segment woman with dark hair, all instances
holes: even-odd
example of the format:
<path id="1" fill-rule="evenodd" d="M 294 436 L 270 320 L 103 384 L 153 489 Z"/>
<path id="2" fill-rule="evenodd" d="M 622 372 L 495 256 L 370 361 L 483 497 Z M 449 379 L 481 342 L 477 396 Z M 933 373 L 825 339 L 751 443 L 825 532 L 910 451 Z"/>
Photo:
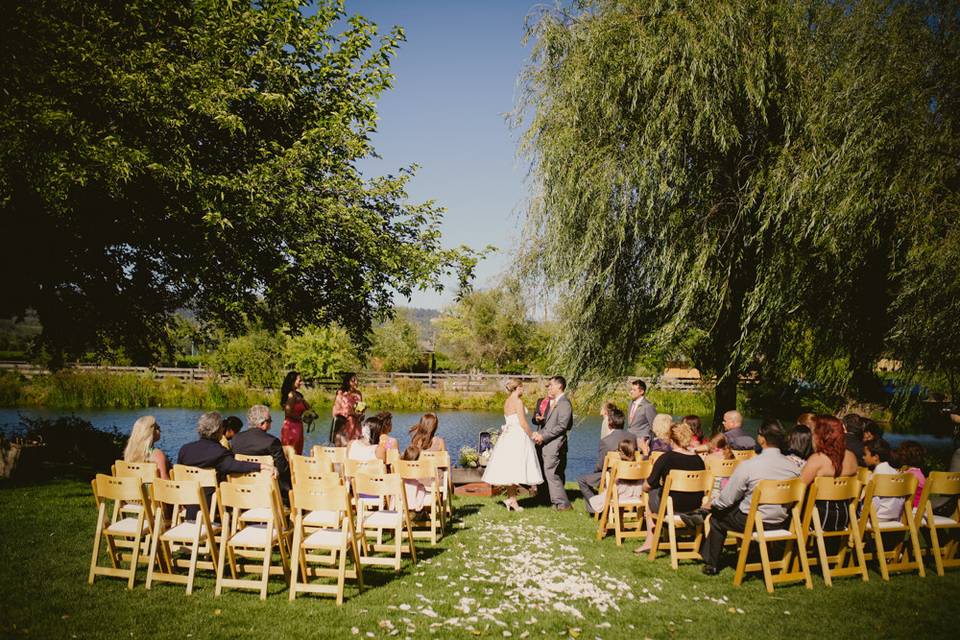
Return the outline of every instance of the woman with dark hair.
<path id="1" fill-rule="evenodd" d="M 796 424 L 788 436 L 788 450 L 786 454 L 797 466 L 798 468 L 802 468 L 813 452 L 812 432 L 810 428 L 802 424 Z"/>
<path id="2" fill-rule="evenodd" d="M 801 470 L 800 476 L 804 484 L 810 485 L 817 477 L 841 477 L 856 476 L 858 469 L 856 454 L 846 449 L 846 437 L 843 424 L 838 418 L 826 415 L 817 415 L 812 437 L 814 451 Z M 844 529 L 849 525 L 849 516 L 846 502 L 842 501 L 818 500 L 816 504 L 824 530 L 833 531 Z"/>
<path id="3" fill-rule="evenodd" d="M 345 373 L 342 378 L 341 387 L 337 392 L 332 411 L 333 417 L 343 417 L 346 421 L 341 428 L 339 439 L 347 442 L 361 438 L 361 424 L 364 417 L 365 405 L 358 389 L 358 377 L 353 373 Z M 335 441 L 339 438 L 335 431 L 334 437 Z"/>
<path id="4" fill-rule="evenodd" d="M 289 371 L 282 384 L 280 394 L 280 404 L 284 411 L 285 418 L 280 433 L 281 444 L 293 446 L 298 455 L 302 455 L 304 446 L 303 413 L 308 410 L 309 406 L 299 389 L 303 386 L 303 380 L 298 371 Z"/>
<path id="5" fill-rule="evenodd" d="M 696 446 L 704 444 L 704 437 L 702 429 L 702 425 L 700 417 L 696 415 L 687 415 L 682 418 L 682 422 L 683 422 L 690 426 L 693 437 L 693 445 Z"/>
<path id="6" fill-rule="evenodd" d="M 361 427 L 361 437 L 349 442 L 347 450 L 347 457 L 352 460 L 365 462 L 377 459 L 385 461 L 386 455 L 385 447 L 381 439 L 381 432 L 382 426 L 378 418 L 370 417 L 365 419 Z"/>
<path id="7" fill-rule="evenodd" d="M 381 424 L 380 438 L 386 449 L 394 449 L 399 451 L 399 445 L 397 439 L 389 435 L 392 431 L 392 413 L 385 411 L 377 414 L 376 418 Z"/>
<path id="8" fill-rule="evenodd" d="M 893 457 L 901 473 L 911 473 L 916 477 L 918 482 L 916 491 L 913 502 L 913 507 L 917 508 L 925 482 L 925 475 L 923 469 L 925 462 L 926 453 L 924 447 L 918 442 L 911 440 L 905 440 L 893 451 Z"/>
<path id="9" fill-rule="evenodd" d="M 419 421 L 408 431 L 411 436 L 410 445 L 415 447 L 422 451 L 445 451 L 446 449 L 444 440 L 440 437 L 435 435 L 438 427 L 438 419 L 435 413 L 428 413 L 423 415 Z"/>

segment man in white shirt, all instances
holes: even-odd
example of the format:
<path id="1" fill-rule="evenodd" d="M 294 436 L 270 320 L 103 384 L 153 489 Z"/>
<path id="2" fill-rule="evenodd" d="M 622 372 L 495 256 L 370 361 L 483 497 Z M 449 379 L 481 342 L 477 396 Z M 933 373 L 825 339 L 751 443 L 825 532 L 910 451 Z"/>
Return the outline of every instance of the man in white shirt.
<path id="1" fill-rule="evenodd" d="M 864 443 L 863 458 L 867 466 L 872 468 L 872 474 L 889 475 L 896 475 L 901 473 L 891 465 L 892 451 L 887 441 L 882 438 Z M 905 498 L 899 497 L 873 497 L 873 503 L 877 511 L 877 515 L 881 521 L 896 521 L 901 519 Z"/>
<path id="2" fill-rule="evenodd" d="M 643 438 L 651 438 L 651 432 L 653 421 L 657 414 L 657 408 L 646 397 L 647 384 L 641 379 L 636 379 L 631 382 L 629 393 L 632 401 L 627 410 L 627 423 L 626 430 L 631 433 L 639 440 Z"/>

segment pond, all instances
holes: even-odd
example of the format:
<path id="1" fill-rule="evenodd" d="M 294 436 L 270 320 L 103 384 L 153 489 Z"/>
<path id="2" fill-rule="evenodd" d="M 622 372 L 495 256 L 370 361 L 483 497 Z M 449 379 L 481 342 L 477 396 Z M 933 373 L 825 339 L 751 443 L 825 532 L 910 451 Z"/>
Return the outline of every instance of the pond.
<path id="1" fill-rule="evenodd" d="M 175 460 L 177 452 L 182 445 L 196 438 L 195 425 L 201 411 L 194 409 L 158 408 L 136 410 L 89 410 L 67 411 L 36 409 L 0 409 L 0 430 L 11 434 L 22 427 L 20 417 L 54 417 L 72 414 L 89 421 L 98 428 L 108 430 L 114 427 L 122 433 L 128 433 L 136 419 L 143 415 L 154 415 L 161 426 L 162 432 L 159 444 L 171 460 Z M 496 413 L 465 411 L 439 411 L 439 435 L 444 438 L 456 465 L 461 446 L 477 447 L 480 431 L 496 431 L 503 423 L 503 416 Z M 575 480 L 578 476 L 592 472 L 597 460 L 600 416 L 575 417 L 575 425 L 569 436 L 568 462 L 566 475 L 568 481 Z M 893 446 L 907 438 L 919 441 L 932 453 L 945 457 L 952 449 L 951 439 L 925 435 L 906 435 L 890 434 L 887 438 Z M 401 449 L 410 441 L 407 431 L 420 417 L 420 413 L 394 412 L 392 436 L 399 440 Z M 315 444 L 326 444 L 329 432 L 329 420 L 322 416 L 328 409 L 321 409 L 321 417 L 316 421 L 314 432 L 305 434 L 305 452 Z M 273 434 L 279 437 L 279 426 L 284 418 L 281 411 L 273 411 Z M 220 411 L 224 416 L 236 415 L 246 423 L 245 409 Z M 747 419 L 745 429 L 755 434 L 759 420 Z"/>

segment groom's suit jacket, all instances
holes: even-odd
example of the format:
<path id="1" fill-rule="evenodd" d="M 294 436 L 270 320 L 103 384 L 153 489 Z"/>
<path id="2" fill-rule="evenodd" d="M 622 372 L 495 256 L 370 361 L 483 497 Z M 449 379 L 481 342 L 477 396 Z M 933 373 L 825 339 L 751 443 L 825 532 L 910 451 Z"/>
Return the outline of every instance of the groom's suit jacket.
<path id="1" fill-rule="evenodd" d="M 543 446 L 547 445 L 551 442 L 561 438 L 565 441 L 567 432 L 573 427 L 573 415 L 572 406 L 568 398 L 564 395 L 557 399 L 555 406 L 549 410 L 544 420 L 544 424 L 537 430 L 543 438 Z"/>

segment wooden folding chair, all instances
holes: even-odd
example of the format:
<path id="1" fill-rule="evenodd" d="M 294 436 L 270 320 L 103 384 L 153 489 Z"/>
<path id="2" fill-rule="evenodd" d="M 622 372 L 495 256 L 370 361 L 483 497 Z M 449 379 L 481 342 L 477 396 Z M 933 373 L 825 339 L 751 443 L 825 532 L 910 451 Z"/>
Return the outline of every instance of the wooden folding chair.
<path id="1" fill-rule="evenodd" d="M 927 479 L 914 517 L 919 517 L 918 529 L 926 529 L 929 533 L 931 552 L 935 561 L 937 575 L 944 576 L 944 569 L 960 566 L 960 558 L 956 558 L 960 535 L 960 472 L 951 472 L 933 471 Z M 951 516 L 935 515 L 930 498 L 935 496 L 948 496 L 954 509 Z M 951 539 L 944 546 L 941 541 L 940 532 L 952 531 Z"/>
<path id="2" fill-rule="evenodd" d="M 149 486 L 155 478 L 159 477 L 158 469 L 156 463 L 150 462 L 135 463 L 117 459 L 112 466 L 112 476 L 117 477 L 138 477 L 143 485 Z M 143 509 L 143 504 L 139 501 L 131 502 L 117 501 L 114 505 L 113 519 L 116 520 L 120 513 L 126 513 L 134 515 Z"/>
<path id="3" fill-rule="evenodd" d="M 655 463 L 659 457 L 663 455 L 664 452 L 660 451 L 655 451 L 650 453 L 649 457 L 649 461 L 651 465 Z"/>
<path id="4" fill-rule="evenodd" d="M 250 589 L 260 590 L 260 600 L 266 600 L 269 575 L 279 572 L 288 577 L 288 558 L 285 546 L 281 542 L 284 533 L 279 529 L 283 516 L 278 511 L 277 502 L 269 483 L 256 483 L 242 484 L 226 482 L 221 485 L 221 497 L 225 515 L 223 526 L 223 538 L 219 550 L 215 596 L 219 597 L 223 588 Z M 229 561 L 232 577 L 257 565 L 237 563 L 237 558 L 260 560 L 260 579 L 256 581 L 236 577 L 228 578 L 224 576 L 225 561 Z M 253 524 L 244 521 L 243 513 L 254 510 L 264 511 L 269 514 L 263 523 Z M 273 549 L 276 545 L 279 551 L 282 566 L 274 568 L 272 564 Z"/>
<path id="5" fill-rule="evenodd" d="M 659 547 L 663 524 L 667 524 L 671 565 L 674 570 L 678 569 L 678 562 L 682 559 L 703 560 L 699 551 L 704 533 L 703 523 L 695 526 L 689 525 L 675 511 L 672 493 L 679 492 L 701 492 L 709 499 L 713 485 L 713 481 L 709 471 L 685 471 L 676 469 L 670 471 L 663 486 L 659 509 L 655 517 L 655 526 L 648 560 L 656 560 Z M 688 529 L 693 528 L 693 540 L 679 541 L 677 529 Z"/>
<path id="6" fill-rule="evenodd" d="M 740 550 L 734 580 L 734 586 L 740 586 L 746 572 L 762 570 L 767 593 L 773 593 L 775 583 L 803 581 L 807 589 L 812 589 L 812 581 L 805 549 L 805 539 L 800 510 L 807 489 L 799 477 L 791 480 L 765 480 L 758 483 L 754 490 L 744 532 L 731 531 L 730 534 L 740 540 Z M 783 505 L 789 512 L 787 528 L 767 530 L 759 510 L 760 505 Z M 770 561 L 768 546 L 769 542 L 785 542 L 784 555 L 780 561 Z M 758 544 L 761 557 L 761 563 L 746 563 L 752 541 Z M 794 546 L 800 560 L 800 570 L 791 570 L 794 550 Z M 773 575 L 772 569 L 779 569 L 779 574 Z"/>
<path id="7" fill-rule="evenodd" d="M 600 481 L 596 495 L 606 495 L 608 487 L 610 483 L 610 477 L 613 471 L 613 467 L 621 459 L 619 451 L 613 451 L 606 454 L 602 463 Z M 602 509 L 596 509 L 594 515 L 594 520 L 600 520 L 602 513 Z M 643 461 L 639 457 L 641 454 L 637 452 L 637 461 Z"/>
<path id="8" fill-rule="evenodd" d="M 452 479 L 450 455 L 448 451 L 422 451 L 420 455 L 420 460 L 432 460 L 437 470 L 441 480 L 439 488 L 441 501 L 448 517 L 452 517 L 453 511 L 454 489 Z"/>
<path id="9" fill-rule="evenodd" d="M 155 580 L 186 585 L 186 595 L 192 594 L 195 573 L 198 567 L 198 556 L 202 553 L 209 554 L 211 566 L 216 566 L 217 545 L 206 499 L 198 482 L 190 480 L 168 480 L 156 479 L 152 488 L 153 508 L 155 520 L 146 586 L 149 590 Z M 186 547 L 190 549 L 190 558 L 187 564 L 188 572 L 186 576 L 175 572 L 177 563 L 172 562 L 168 572 L 161 564 L 158 572 L 159 557 L 173 557 L 174 552 Z M 196 521 L 188 521 L 183 518 L 187 507 L 197 507 Z M 165 506 L 171 509 L 172 516 L 169 526 L 164 522 L 163 513 Z"/>
<path id="10" fill-rule="evenodd" d="M 311 456 L 321 459 L 326 458 L 338 473 L 343 474 L 343 468 L 347 459 L 347 447 L 342 447 L 314 445 L 311 450 Z"/>
<path id="11" fill-rule="evenodd" d="M 882 580 L 888 581 L 890 571 L 908 571 L 917 570 L 921 577 L 926 577 L 920 548 L 918 531 L 911 502 L 916 491 L 917 479 L 911 472 L 891 475 L 874 474 L 867 486 L 860 518 L 858 524 L 860 538 L 866 541 L 866 533 L 871 533 L 874 544 L 874 553 L 864 553 L 868 559 L 875 556 L 879 563 Z M 903 498 L 904 506 L 899 520 L 880 520 L 873 497 L 882 498 Z M 889 552 L 885 548 L 883 538 L 884 534 L 901 534 L 901 539 Z M 909 539 L 909 547 L 905 542 Z"/>
<path id="12" fill-rule="evenodd" d="M 817 477 L 809 488 L 802 524 L 803 531 L 808 532 L 808 541 L 812 540 L 816 547 L 816 556 L 812 557 L 808 556 L 808 563 L 813 564 L 819 563 L 826 586 L 832 586 L 832 579 L 836 577 L 851 576 L 860 576 L 863 581 L 869 581 L 862 540 L 859 531 L 856 507 L 860 493 L 860 483 L 856 477 Z M 847 502 L 848 526 L 841 530 L 825 531 L 816 504 L 817 500 L 843 501 Z M 840 546 L 837 552 L 831 555 L 827 551 L 826 538 L 840 538 Z"/>
<path id="13" fill-rule="evenodd" d="M 748 449 L 746 450 L 732 450 L 734 457 L 739 461 L 747 460 L 751 459 L 756 456 L 756 452 L 752 449 Z"/>
<path id="14" fill-rule="evenodd" d="M 605 502 L 602 509 L 603 513 L 597 531 L 597 539 L 603 539 L 608 529 L 613 529 L 617 545 L 622 546 L 623 539 L 632 538 L 642 538 L 646 536 L 646 529 L 642 514 L 646 506 L 646 496 L 621 501 L 617 487 L 617 482 L 642 482 L 650 473 L 652 466 L 651 462 L 621 461 L 614 466 L 610 482 L 607 488 Z"/>
<path id="15" fill-rule="evenodd" d="M 333 472 L 333 465 L 326 456 L 321 458 L 312 456 L 304 456 L 293 454 L 290 459 L 291 480 L 292 484 L 296 484 L 298 474 L 313 475 Z"/>
<path id="16" fill-rule="evenodd" d="M 291 490 L 291 506 L 294 514 L 293 563 L 290 582 L 289 598 L 292 602 L 299 593 L 312 593 L 335 594 L 338 607 L 343 603 L 345 578 L 357 579 L 359 592 L 363 590 L 362 567 L 354 524 L 354 517 L 348 487 L 328 479 L 322 482 L 300 482 Z M 307 517 L 315 513 L 335 514 L 328 527 L 312 527 L 306 523 Z M 309 582 L 311 575 L 315 577 L 334 577 L 338 580 L 336 586 Z M 346 557 L 349 552 L 354 568 L 349 572 L 346 568 Z M 327 551 L 331 556 L 318 556 L 315 551 Z M 332 562 L 338 566 L 334 569 L 321 566 Z"/>
<path id="17" fill-rule="evenodd" d="M 445 530 L 445 512 L 440 493 L 441 475 L 431 459 L 424 459 L 416 461 L 399 461 L 397 465 L 397 475 L 406 482 L 418 483 L 422 485 L 427 494 L 425 505 L 429 519 L 421 522 L 412 517 L 412 528 L 414 537 L 422 539 L 429 539 L 434 546 L 443 535 Z"/>
<path id="18" fill-rule="evenodd" d="M 298 455 L 295 448 L 291 445 L 282 445 L 282 449 L 285 456 L 289 465 L 294 455 Z"/>
<path id="19" fill-rule="evenodd" d="M 289 509 L 284 506 L 278 480 L 274 478 L 271 471 L 261 469 L 260 471 L 256 471 L 238 474 L 228 474 L 229 483 L 242 484 L 261 484 L 269 487 L 274 503 L 274 508 L 279 516 L 277 523 L 277 527 L 280 534 L 280 545 L 284 552 L 290 555 L 290 546 L 292 542 L 292 529 L 289 518 Z M 270 509 L 262 507 L 243 510 L 239 518 L 245 524 L 265 524 L 272 514 Z"/>
<path id="20" fill-rule="evenodd" d="M 96 575 L 127 578 L 127 589 L 133 589 L 138 562 L 149 553 L 153 529 L 151 508 L 141 480 L 138 476 L 113 477 L 98 473 L 92 483 L 98 517 L 88 578 L 88 583 L 93 584 Z M 99 566 L 101 540 L 106 540 L 111 567 Z M 135 503 L 141 506 L 134 516 L 121 517 L 120 504 Z M 129 549 L 128 567 L 123 569 L 124 549 Z M 107 505 L 113 501 L 112 516 L 107 516 Z"/>
<path id="21" fill-rule="evenodd" d="M 704 458 L 706 470 L 710 472 L 713 482 L 712 493 L 717 494 L 722 488 L 724 479 L 729 479 L 732 475 L 740 460 L 736 458 L 730 459 L 724 459 L 713 455 L 709 455 Z"/>
<path id="22" fill-rule="evenodd" d="M 407 551 L 416 564 L 416 554 L 412 524 L 407 506 L 403 481 L 398 474 L 385 474 L 374 476 L 360 473 L 353 480 L 354 494 L 374 497 L 386 506 L 375 511 L 359 509 L 356 514 L 358 535 L 364 538 L 366 551 L 361 557 L 361 564 L 368 565 L 392 566 L 396 572 L 400 571 L 403 551 Z M 392 544 L 387 544 L 381 542 L 385 531 L 392 533 Z M 377 536 L 377 543 L 366 545 L 366 538 L 371 532 Z M 371 555 L 378 552 L 393 552 L 393 558 Z M 405 538 L 407 542 L 407 548 L 402 544 Z"/>
<path id="23" fill-rule="evenodd" d="M 240 454 L 238 453 L 233 456 L 237 461 L 252 462 L 264 465 L 274 466 L 274 458 L 270 455 L 262 455 Z"/>

